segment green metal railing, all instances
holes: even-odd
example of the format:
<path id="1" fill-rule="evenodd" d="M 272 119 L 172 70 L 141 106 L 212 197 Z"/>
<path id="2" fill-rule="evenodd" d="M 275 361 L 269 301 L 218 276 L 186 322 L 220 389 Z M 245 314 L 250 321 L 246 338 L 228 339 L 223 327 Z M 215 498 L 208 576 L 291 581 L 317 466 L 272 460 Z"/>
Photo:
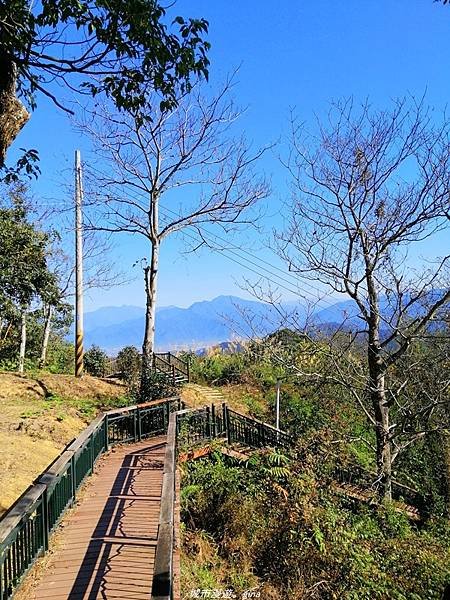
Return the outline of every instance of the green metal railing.
<path id="1" fill-rule="evenodd" d="M 292 443 L 292 439 L 288 434 L 262 422 L 254 420 L 229 409 L 225 403 L 218 407 L 213 404 L 197 409 L 190 409 L 180 410 L 171 415 L 169 421 L 163 479 L 158 537 L 155 558 L 151 600 L 171 600 L 173 596 L 173 564 L 174 532 L 175 521 L 174 514 L 176 456 L 178 444 L 188 443 L 193 444 L 215 438 L 222 438 L 232 442 L 243 443 L 248 446 L 258 448 L 264 445 L 271 446 L 288 445 Z"/>
<path id="2" fill-rule="evenodd" d="M 164 461 L 161 506 L 152 590 L 152 600 L 171 600 L 173 592 L 173 550 L 175 521 L 174 516 L 175 482 L 177 444 L 182 442 L 195 443 L 220 437 L 231 443 L 238 443 L 253 448 L 289 446 L 294 442 L 289 434 L 270 425 L 245 416 L 228 408 L 226 404 L 206 406 L 199 409 L 186 409 L 179 398 L 170 398 L 162 401 L 139 405 L 111 411 L 100 416 L 72 443 L 65 450 L 7 512 L 0 521 L 0 600 L 8 600 L 34 561 L 48 549 L 49 536 L 61 519 L 65 511 L 73 504 L 78 489 L 87 476 L 91 474 L 97 460 L 111 445 L 136 441 L 167 432 L 166 452 Z M 369 476 L 367 472 L 357 472 L 353 466 L 351 474 L 340 473 L 340 478 L 350 480 L 352 476 L 360 481 Z M 405 498 L 416 491 L 396 483 Z"/>
<path id="3" fill-rule="evenodd" d="M 166 431 L 169 421 L 170 413 L 183 407 L 179 398 L 172 398 L 156 403 L 133 406 L 106 413 L 100 416 L 83 431 L 47 469 L 4 515 L 0 521 L 0 600 L 9 599 L 28 570 L 37 558 L 47 550 L 49 536 L 61 519 L 67 509 L 74 503 L 77 491 L 84 481 L 93 471 L 94 466 L 99 457 L 113 444 L 128 442 L 134 442 Z"/>
<path id="4" fill-rule="evenodd" d="M 208 406 L 195 410 L 188 410 L 177 412 L 177 436 L 187 443 L 194 443 L 213 438 L 226 438 L 229 443 L 237 443 L 254 448 L 285 446 L 291 445 L 292 439 L 290 435 L 266 423 L 247 417 L 228 408 L 227 404 L 222 404 L 219 408 L 214 405 Z"/>
<path id="5" fill-rule="evenodd" d="M 171 413 L 176 412 L 173 418 L 174 439 L 186 430 L 188 442 L 194 443 L 202 440 L 220 437 L 258 447 L 262 445 L 285 443 L 288 435 L 275 430 L 269 425 L 255 421 L 228 409 L 224 404 L 218 410 L 214 405 L 197 410 L 185 410 L 179 398 L 172 398 L 163 401 L 128 407 L 102 414 L 74 440 L 7 512 L 0 521 L 0 600 L 8 600 L 28 570 L 37 558 L 47 550 L 49 537 L 68 508 L 73 505 L 78 490 L 84 481 L 93 471 L 96 461 L 111 445 L 134 442 L 168 431 Z"/>
<path id="6" fill-rule="evenodd" d="M 335 468 L 331 474 L 331 478 L 336 481 L 346 484 L 354 485 L 364 489 L 372 491 L 374 494 L 378 494 L 381 483 L 376 472 L 364 468 L 360 465 L 355 463 L 351 463 L 344 466 L 341 465 Z M 392 496 L 394 500 L 401 501 L 418 509 L 421 515 L 424 516 L 428 514 L 429 510 L 427 498 L 414 489 L 396 480 L 392 480 Z"/>
<path id="7" fill-rule="evenodd" d="M 168 352 L 164 353 L 153 353 L 153 369 L 157 372 L 164 374 L 166 377 L 170 378 L 173 384 L 175 384 L 180 381 L 189 381 L 190 377 L 190 370 L 189 363 Z"/>

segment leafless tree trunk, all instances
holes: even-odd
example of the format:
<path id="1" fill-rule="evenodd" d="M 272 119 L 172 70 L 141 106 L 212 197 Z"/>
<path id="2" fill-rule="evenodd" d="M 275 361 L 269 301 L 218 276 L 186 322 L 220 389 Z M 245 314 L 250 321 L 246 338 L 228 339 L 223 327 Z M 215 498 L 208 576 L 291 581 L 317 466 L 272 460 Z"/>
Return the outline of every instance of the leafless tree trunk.
<path id="1" fill-rule="evenodd" d="M 45 367 L 47 354 L 48 345 L 51 328 L 51 323 L 54 312 L 54 308 L 51 304 L 47 304 L 44 308 L 44 328 L 41 349 L 41 354 L 39 362 L 39 367 L 41 368 Z"/>
<path id="2" fill-rule="evenodd" d="M 432 124 L 430 114 L 421 102 L 397 101 L 390 111 L 373 112 L 367 105 L 357 109 L 349 101 L 333 105 L 326 128 L 319 125 L 318 137 L 311 139 L 292 118 L 291 150 L 285 164 L 293 178 L 293 203 L 287 207 L 289 222 L 287 229 L 276 236 L 276 249 L 302 283 L 305 294 L 333 293 L 353 301 L 355 309 L 350 318 L 344 316 L 336 336 L 327 342 L 312 335 L 311 341 L 323 354 L 325 346 L 329 348 L 329 360 L 334 367 L 327 372 L 302 371 L 302 375 L 313 379 L 330 381 L 346 387 L 364 412 L 375 433 L 378 473 L 383 495 L 387 500 L 391 498 L 392 467 L 399 454 L 436 427 L 432 420 L 436 410 L 445 400 L 439 391 L 431 397 L 423 387 L 420 401 L 413 389 L 412 366 L 402 366 L 403 359 L 413 355 L 414 345 L 429 335 L 431 326 L 439 329 L 443 314 L 450 301 L 449 280 L 449 255 L 430 257 L 420 263 L 408 264 L 408 251 L 413 244 L 427 241 L 435 234 L 449 230 L 450 151 L 450 125 L 446 122 L 438 126 Z M 365 343 L 365 360 L 360 360 L 352 344 L 356 341 Z M 342 343 L 342 332 L 347 332 L 348 343 Z M 320 324 L 316 318 L 314 327 L 320 331 Z"/>
<path id="3" fill-rule="evenodd" d="M 442 449 L 444 468 L 444 476 L 446 484 L 447 504 L 447 511 L 450 516 L 450 398 L 444 406 L 443 415 L 444 419 L 443 428 L 440 434 L 440 440 Z"/>
<path id="4" fill-rule="evenodd" d="M 147 379 L 153 361 L 158 272 L 161 244 L 167 237 L 190 227 L 199 237 L 198 247 L 208 242 L 201 227 L 205 224 L 216 225 L 229 232 L 242 225 L 254 225 L 258 215 L 248 213 L 268 192 L 268 184 L 255 173 L 253 166 L 267 149 L 252 151 L 245 140 L 231 137 L 228 130 L 240 114 L 227 97 L 232 84 L 228 80 L 222 90 L 212 98 L 202 96 L 198 89 L 179 98 L 175 109 L 154 113 L 130 115 L 111 113 L 109 108 L 104 106 L 83 122 L 82 129 L 90 133 L 96 144 L 96 156 L 108 165 L 108 174 L 91 168 L 91 179 L 96 182 L 89 194 L 97 197 L 95 212 L 90 213 L 92 229 L 115 233 L 139 234 L 148 241 L 149 252 L 143 268 L 146 294 L 146 310 L 141 383 Z M 149 98 L 149 108 L 159 104 L 153 98 Z"/>
<path id="5" fill-rule="evenodd" d="M 450 434 L 448 430 L 441 432 L 441 442 L 443 454 L 443 459 L 445 471 L 444 472 L 444 476 L 446 484 L 447 504 L 447 511 L 450 515 Z"/>
<path id="6" fill-rule="evenodd" d="M 19 353 L 19 359 L 18 372 L 23 375 L 24 372 L 24 366 L 26 346 L 27 336 L 26 312 L 26 308 L 22 308 L 21 313 L 21 339 Z"/>
<path id="7" fill-rule="evenodd" d="M 141 387 L 145 388 L 145 379 L 151 371 L 153 360 L 155 333 L 157 296 L 157 282 L 159 254 L 159 244 L 157 240 L 152 244 L 150 264 L 144 270 L 146 297 L 145 331 L 144 332 L 142 360 L 143 364 L 142 373 L 143 382 Z"/>

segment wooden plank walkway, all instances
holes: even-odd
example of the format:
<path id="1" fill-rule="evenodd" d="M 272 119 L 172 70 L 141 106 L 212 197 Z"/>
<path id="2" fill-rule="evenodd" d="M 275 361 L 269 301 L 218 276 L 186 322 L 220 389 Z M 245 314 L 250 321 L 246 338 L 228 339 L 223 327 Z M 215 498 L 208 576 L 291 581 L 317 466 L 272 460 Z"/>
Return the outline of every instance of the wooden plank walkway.
<path id="1" fill-rule="evenodd" d="M 93 476 L 79 505 L 64 523 L 62 539 L 40 580 L 30 596 L 36 600 L 46 599 L 51 600 L 150 600 L 153 568 L 158 531 L 164 457 L 166 437 L 160 436 L 134 444 L 128 444 L 117 447 L 101 458 L 96 469 L 97 474 Z"/>

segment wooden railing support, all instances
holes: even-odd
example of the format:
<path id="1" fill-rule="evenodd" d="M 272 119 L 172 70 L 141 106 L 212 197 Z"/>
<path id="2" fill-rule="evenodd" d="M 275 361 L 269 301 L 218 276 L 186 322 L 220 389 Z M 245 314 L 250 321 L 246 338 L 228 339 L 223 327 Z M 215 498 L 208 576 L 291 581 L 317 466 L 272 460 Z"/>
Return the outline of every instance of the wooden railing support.
<path id="1" fill-rule="evenodd" d="M 155 556 L 154 569 L 151 596 L 151 600 L 171 600 L 173 585 L 173 558 L 174 536 L 174 515 L 175 493 L 176 451 L 176 427 L 177 413 L 172 413 L 168 425 L 166 449 L 164 463 L 158 538 Z"/>

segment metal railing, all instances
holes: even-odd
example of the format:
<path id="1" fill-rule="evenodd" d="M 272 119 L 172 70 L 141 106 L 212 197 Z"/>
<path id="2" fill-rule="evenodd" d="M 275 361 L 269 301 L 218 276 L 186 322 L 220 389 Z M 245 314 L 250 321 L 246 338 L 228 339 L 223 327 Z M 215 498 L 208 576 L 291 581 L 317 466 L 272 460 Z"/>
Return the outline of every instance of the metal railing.
<path id="1" fill-rule="evenodd" d="M 167 433 L 167 440 L 164 463 L 160 514 L 152 584 L 151 600 L 173 600 L 173 578 L 175 526 L 175 518 L 174 514 L 175 502 L 177 434 L 177 411 L 170 416 Z"/>
<path id="2" fill-rule="evenodd" d="M 367 469 L 355 463 L 352 463 L 345 466 L 340 466 L 333 470 L 331 477 L 336 481 L 346 484 L 358 486 L 374 493 L 374 495 L 378 494 L 381 483 L 376 472 Z M 418 509 L 423 516 L 427 513 L 426 498 L 416 490 L 393 479 L 391 483 L 392 489 L 392 496 L 394 500 L 401 501 Z"/>
<path id="3" fill-rule="evenodd" d="M 34 561 L 48 549 L 49 536 L 67 509 L 73 504 L 78 489 L 86 477 L 92 473 L 96 461 L 111 445 L 138 441 L 167 431 L 167 439 L 163 473 L 161 504 L 152 588 L 152 600 L 171 600 L 173 593 L 174 510 L 177 444 L 185 442 L 194 443 L 221 437 L 231 443 L 239 443 L 251 448 L 290 446 L 294 440 L 289 434 L 270 425 L 245 416 L 230 409 L 226 404 L 206 406 L 199 409 L 185 409 L 181 399 L 177 397 L 156 402 L 127 407 L 103 414 L 81 433 L 6 513 L 0 521 L 0 600 L 8 600 Z M 360 482 L 369 476 L 369 472 L 352 468 L 352 476 Z M 395 482 L 403 496 L 418 492 Z M 348 478 L 342 470 L 335 478 Z"/>
<path id="4" fill-rule="evenodd" d="M 181 359 L 169 352 L 163 353 L 153 353 L 153 365 L 154 369 L 170 377 L 175 384 L 178 379 L 181 380 L 189 381 L 190 377 L 189 362 L 181 360 Z"/>
<path id="5" fill-rule="evenodd" d="M 229 409 L 227 405 L 223 403 L 219 408 L 213 404 L 197 409 L 184 409 L 172 413 L 169 420 L 164 468 L 159 529 L 156 551 L 151 600 L 171 600 L 173 596 L 173 578 L 174 522 L 176 457 L 178 443 L 195 443 L 216 438 L 223 438 L 231 442 L 243 443 L 252 447 L 259 448 L 264 444 L 268 446 L 290 445 L 293 440 L 288 434 L 262 422 L 254 420 Z"/>
<path id="6" fill-rule="evenodd" d="M 177 413 L 177 436 L 187 443 L 195 443 L 206 439 L 217 438 L 226 438 L 229 443 L 237 443 L 254 448 L 288 446 L 292 444 L 292 438 L 289 434 L 266 423 L 245 416 L 228 408 L 226 404 L 217 407 L 213 404 L 194 410 L 185 410 Z"/>
<path id="7" fill-rule="evenodd" d="M 5 514 L 0 521 L 0 600 L 9 599 L 35 560 L 48 549 L 49 536 L 60 521 L 66 510 L 74 503 L 78 490 L 86 477 L 92 473 L 96 461 L 110 446 L 118 443 L 133 442 L 165 432 L 169 423 L 171 412 L 181 409 L 183 405 L 179 398 L 170 398 L 162 401 L 132 406 L 102 414 L 81 433 L 62 453 L 35 481 Z"/>

